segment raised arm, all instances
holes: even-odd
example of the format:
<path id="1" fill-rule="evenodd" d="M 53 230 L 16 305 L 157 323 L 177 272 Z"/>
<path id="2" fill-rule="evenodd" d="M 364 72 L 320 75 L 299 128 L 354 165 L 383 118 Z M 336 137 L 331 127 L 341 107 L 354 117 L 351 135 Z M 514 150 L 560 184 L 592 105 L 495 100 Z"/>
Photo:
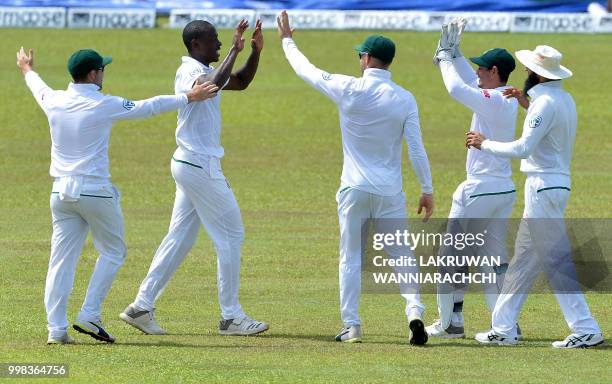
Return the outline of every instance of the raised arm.
<path id="1" fill-rule="evenodd" d="M 133 101 L 112 96 L 108 98 L 107 108 L 106 112 L 112 120 L 121 120 L 145 118 L 168 111 L 175 110 L 189 103 L 203 100 L 214 97 L 219 88 L 211 82 L 207 82 L 203 84 L 196 84 L 189 92 L 176 95 L 166 95 L 156 96 L 145 100 Z"/>
<path id="2" fill-rule="evenodd" d="M 439 64 L 445 86 L 450 96 L 476 113 L 484 114 L 495 113 L 504 102 L 503 97 L 499 91 L 475 88 L 465 83 L 457 71 L 451 60 L 442 59 Z"/>
<path id="3" fill-rule="evenodd" d="M 28 54 L 26 54 L 24 49 L 22 46 L 17 53 L 17 65 L 23 73 L 27 85 L 31 91 L 35 99 L 42 109 L 47 112 L 49 101 L 49 96 L 53 91 L 40 77 L 33 69 L 34 67 L 34 50 L 30 48 Z"/>
<path id="4" fill-rule="evenodd" d="M 460 53 L 460 52 L 458 47 L 456 50 L 458 56 L 452 59 L 452 63 L 457 73 L 463 81 L 466 84 L 474 88 L 478 87 L 478 78 L 475 72 L 465 57 Z"/>
<path id="5" fill-rule="evenodd" d="M 263 48 L 264 43 L 262 29 L 262 24 L 261 20 L 257 20 L 255 28 L 251 40 L 252 51 L 245 64 L 238 70 L 230 75 L 229 81 L 228 85 L 223 89 L 227 90 L 243 90 L 247 88 L 252 81 L 257 71 L 261 51 Z"/>
<path id="6" fill-rule="evenodd" d="M 227 55 L 223 61 L 215 70 L 208 74 L 200 76 L 196 81 L 196 84 L 202 84 L 209 81 L 221 89 L 227 84 L 230 78 L 232 70 L 239 52 L 243 50 L 244 46 L 244 39 L 242 36 L 244 32 L 248 27 L 248 20 L 242 19 L 234 32 L 232 46 Z"/>
<path id="7" fill-rule="evenodd" d="M 338 74 L 330 74 L 314 66 L 299 50 L 292 38 L 294 30 L 290 28 L 287 12 L 283 10 L 277 18 L 278 28 L 279 35 L 282 41 L 282 46 L 286 57 L 293 69 L 299 77 L 337 103 L 341 100 L 343 93 L 352 77 Z"/>

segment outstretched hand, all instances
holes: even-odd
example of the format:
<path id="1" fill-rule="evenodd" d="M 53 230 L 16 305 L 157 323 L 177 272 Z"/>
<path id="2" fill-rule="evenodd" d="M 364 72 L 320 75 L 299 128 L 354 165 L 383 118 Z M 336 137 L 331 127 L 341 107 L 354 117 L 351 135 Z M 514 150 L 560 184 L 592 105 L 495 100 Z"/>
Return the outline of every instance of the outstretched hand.
<path id="1" fill-rule="evenodd" d="M 259 18 L 256 22 L 255 29 L 252 35 L 251 42 L 251 46 L 253 50 L 259 53 L 263 48 L 264 42 L 262 28 L 262 22 Z"/>
<path id="2" fill-rule="evenodd" d="M 503 95 L 508 98 L 516 98 L 519 103 L 523 108 L 527 109 L 529 106 L 529 101 L 522 90 L 513 87 L 511 88 L 507 88 L 507 89 L 503 91 Z"/>
<path id="3" fill-rule="evenodd" d="M 233 41 L 232 43 L 234 48 L 236 48 L 239 52 L 243 50 L 244 46 L 244 40 L 243 33 L 245 32 L 249 25 L 247 20 L 246 19 L 242 19 L 236 28 L 236 29 L 233 36 Z"/>
<path id="4" fill-rule="evenodd" d="M 193 88 L 187 93 L 188 103 L 205 100 L 216 96 L 219 89 L 217 85 L 209 81 L 207 81 L 201 84 L 197 83 L 193 86 Z"/>
<path id="5" fill-rule="evenodd" d="M 459 48 L 462 35 L 467 22 L 464 18 L 458 17 L 447 24 L 444 24 L 441 29 L 441 33 L 437 48 L 433 58 L 433 63 L 437 66 L 441 60 L 451 61 L 455 57 L 461 56 Z"/>
<path id="6" fill-rule="evenodd" d="M 288 15 L 285 9 L 279 15 L 277 18 L 278 31 L 280 39 L 287 38 L 292 38 L 292 35 L 295 30 L 290 27 Z"/>
<path id="7" fill-rule="evenodd" d="M 24 75 L 29 71 L 33 69 L 34 63 L 34 53 L 33 49 L 29 49 L 27 56 L 23 47 L 23 45 L 17 53 L 17 65 L 21 70 Z"/>
<path id="8" fill-rule="evenodd" d="M 503 91 L 503 95 L 507 97 L 508 98 L 513 98 L 511 97 L 517 98 L 524 97 L 523 91 L 517 88 L 511 87 L 512 88 L 508 88 Z"/>
<path id="9" fill-rule="evenodd" d="M 486 137 L 480 133 L 472 131 L 466 133 L 466 147 L 468 148 L 473 147 L 480 150 L 481 148 L 482 143 L 486 140 Z"/>

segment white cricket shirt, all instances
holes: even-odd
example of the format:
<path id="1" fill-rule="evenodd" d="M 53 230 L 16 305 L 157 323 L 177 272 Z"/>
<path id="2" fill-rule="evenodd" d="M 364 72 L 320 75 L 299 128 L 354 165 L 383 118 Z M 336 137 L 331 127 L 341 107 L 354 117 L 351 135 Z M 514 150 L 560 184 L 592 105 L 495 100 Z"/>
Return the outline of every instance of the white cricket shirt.
<path id="1" fill-rule="evenodd" d="M 188 101 L 186 95 L 157 96 L 146 100 L 132 101 L 119 97 L 102 94 L 96 84 L 80 84 L 70 83 L 67 90 L 53 90 L 33 71 L 28 71 L 25 76 L 26 83 L 48 118 L 51 136 L 51 158 L 50 175 L 57 178 L 75 176 L 89 176 L 99 178 L 110 178 L 108 151 L 111 125 L 118 120 L 144 118 L 186 105 Z"/>
<path id="2" fill-rule="evenodd" d="M 561 81 L 551 81 L 537 85 L 527 92 L 532 99 L 524 122 L 522 135 L 518 140 L 508 143 L 504 143 L 486 139 L 481 146 L 482 151 L 498 156 L 522 158 L 520 171 L 528 174 L 533 173 L 546 173 L 570 176 L 570 165 L 577 126 L 577 115 L 575 102 L 570 94 L 563 90 Z"/>
<path id="3" fill-rule="evenodd" d="M 221 144 L 221 113 L 220 109 L 221 97 L 221 89 L 215 97 L 196 103 L 191 103 L 180 108 L 178 112 L 176 135 L 176 141 L 180 152 L 186 156 L 190 154 L 210 156 L 220 158 L 224 156 L 224 150 Z M 203 64 L 189 56 L 182 56 L 182 63 L 177 70 L 175 80 L 175 94 L 188 92 L 193 86 L 198 77 L 212 72 L 214 68 Z M 188 153 L 184 153 L 186 149 Z"/>
<path id="4" fill-rule="evenodd" d="M 440 68 L 447 91 L 451 96 L 474 112 L 471 122 L 470 131 L 482 133 L 486 138 L 501 142 L 509 142 L 513 140 L 518 109 L 518 101 L 514 98 L 507 98 L 503 96 L 503 91 L 511 87 L 505 86 L 493 89 L 483 89 L 478 87 L 478 78 L 468 62 L 464 57 L 459 57 L 449 61 L 440 61 Z M 467 152 L 466 169 L 468 178 L 491 177 L 497 177 L 510 178 L 512 174 L 510 159 L 496 156 L 470 147 Z"/>
<path id="5" fill-rule="evenodd" d="M 422 193 L 433 193 L 429 163 L 421 138 L 417 105 L 412 94 L 393 82 L 389 71 L 380 69 L 366 69 L 361 78 L 337 74 L 330 74 L 315 67 L 298 49 L 292 38 L 283 38 L 282 44 L 286 57 L 298 76 L 335 102 L 338 106 L 344 158 L 341 180 L 341 187 L 351 187 L 367 192 L 385 196 L 392 196 L 402 191 L 401 157 L 403 137 L 407 141 L 411 163 L 421 185 Z"/>

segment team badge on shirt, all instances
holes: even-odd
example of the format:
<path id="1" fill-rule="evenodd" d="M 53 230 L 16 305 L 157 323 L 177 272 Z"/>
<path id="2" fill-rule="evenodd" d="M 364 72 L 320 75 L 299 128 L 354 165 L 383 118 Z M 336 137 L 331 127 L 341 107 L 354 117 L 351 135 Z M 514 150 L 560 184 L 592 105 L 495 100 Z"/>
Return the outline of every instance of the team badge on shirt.
<path id="1" fill-rule="evenodd" d="M 541 124 L 542 120 L 542 116 L 538 115 L 530 119 L 529 123 L 529 127 L 533 129 L 537 128 Z"/>
<path id="2" fill-rule="evenodd" d="M 204 70 L 200 68 L 197 68 L 189 73 L 189 77 L 191 78 L 201 74 L 204 74 Z"/>
<path id="3" fill-rule="evenodd" d="M 490 100 L 491 96 L 488 90 L 484 89 L 482 90 L 484 91 L 482 91 L 485 98 L 489 98 Z"/>
<path id="4" fill-rule="evenodd" d="M 135 107 L 135 103 L 132 101 L 125 99 L 123 101 L 123 106 L 126 110 L 130 111 L 131 110 Z"/>
<path id="5" fill-rule="evenodd" d="M 332 76 L 332 75 L 326 72 L 322 72 L 322 78 L 327 81 L 331 80 Z"/>

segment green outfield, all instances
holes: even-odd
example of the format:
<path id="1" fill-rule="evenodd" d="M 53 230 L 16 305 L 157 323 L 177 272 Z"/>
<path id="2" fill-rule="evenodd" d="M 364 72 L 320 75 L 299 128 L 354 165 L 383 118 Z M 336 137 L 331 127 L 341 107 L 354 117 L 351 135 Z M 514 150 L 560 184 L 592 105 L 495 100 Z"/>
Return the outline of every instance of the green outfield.
<path id="1" fill-rule="evenodd" d="M 121 191 L 129 254 L 103 308 L 104 321 L 118 342 L 110 346 L 71 331 L 80 345 L 47 347 L 43 294 L 50 244 L 49 178 L 50 140 L 46 119 L 30 94 L 14 61 L 19 45 L 36 48 L 35 67 L 52 88 L 65 88 L 69 80 L 65 62 L 74 49 L 90 47 L 115 58 L 105 73 L 104 92 L 136 99 L 173 92 L 174 73 L 184 52 L 179 30 L 160 29 L 139 31 L 84 30 L 2 30 L 0 44 L 0 178 L 3 184 L 0 205 L 0 363 L 67 363 L 70 367 L 70 379 L 47 379 L 51 382 L 113 383 L 244 382 L 360 383 L 417 382 L 530 382 L 610 382 L 610 344 L 591 350 L 552 350 L 550 342 L 566 337 L 568 330 L 553 296 L 541 294 L 530 296 L 521 315 L 524 341 L 518 347 L 482 347 L 472 338 L 475 332 L 489 328 L 490 317 L 481 294 L 466 296 L 466 325 L 469 339 L 454 341 L 432 341 L 424 348 L 409 346 L 402 299 L 397 295 L 363 295 L 362 302 L 364 344 L 346 345 L 332 341 L 341 325 L 338 310 L 338 230 L 335 196 L 343 163 L 336 106 L 296 77 L 284 57 L 276 31 L 268 31 L 258 74 L 248 91 L 223 94 L 223 168 L 240 204 L 246 229 L 240 299 L 247 313 L 272 325 L 269 332 L 260 337 L 232 338 L 217 336 L 219 314 L 216 289 L 216 260 L 211 243 L 204 232 L 159 301 L 157 319 L 172 335 L 147 337 L 124 324 L 116 316 L 131 302 L 169 223 L 175 188 L 169 169 L 174 143 L 175 112 L 143 121 L 121 122 L 113 128 L 110 153 L 112 180 Z M 462 49 L 468 56 L 499 45 L 513 51 L 548 43 L 564 53 L 564 64 L 576 74 L 565 84 L 578 103 L 579 125 L 574 157 L 572 194 L 567 215 L 576 218 L 611 218 L 612 155 L 610 94 L 612 50 L 611 35 L 541 35 L 466 33 Z M 384 33 L 396 41 L 398 54 L 391 68 L 395 82 L 412 91 L 418 101 L 423 135 L 432 170 L 436 202 L 435 218 L 447 216 L 452 192 L 465 177 L 463 140 L 472 114 L 447 96 L 439 72 L 430 62 L 438 39 L 435 33 L 391 32 Z M 359 75 L 359 61 L 352 47 L 363 40 L 369 31 L 297 31 L 294 39 L 314 64 L 328 71 Z M 73 321 L 81 304 L 97 255 L 89 238 L 82 255 L 69 308 L 69 318 Z M 611 294 L 588 294 L 592 311 L 608 337 L 612 336 Z M 416 177 L 405 163 L 405 184 L 410 214 L 415 214 L 418 192 Z M 520 196 L 512 216 L 521 217 L 523 181 L 515 161 L 515 178 Z M 427 324 L 436 317 L 435 296 L 424 295 Z M 509 82 L 521 87 L 525 76 L 520 65 Z M 223 54 L 230 45 L 230 31 L 220 31 Z"/>

